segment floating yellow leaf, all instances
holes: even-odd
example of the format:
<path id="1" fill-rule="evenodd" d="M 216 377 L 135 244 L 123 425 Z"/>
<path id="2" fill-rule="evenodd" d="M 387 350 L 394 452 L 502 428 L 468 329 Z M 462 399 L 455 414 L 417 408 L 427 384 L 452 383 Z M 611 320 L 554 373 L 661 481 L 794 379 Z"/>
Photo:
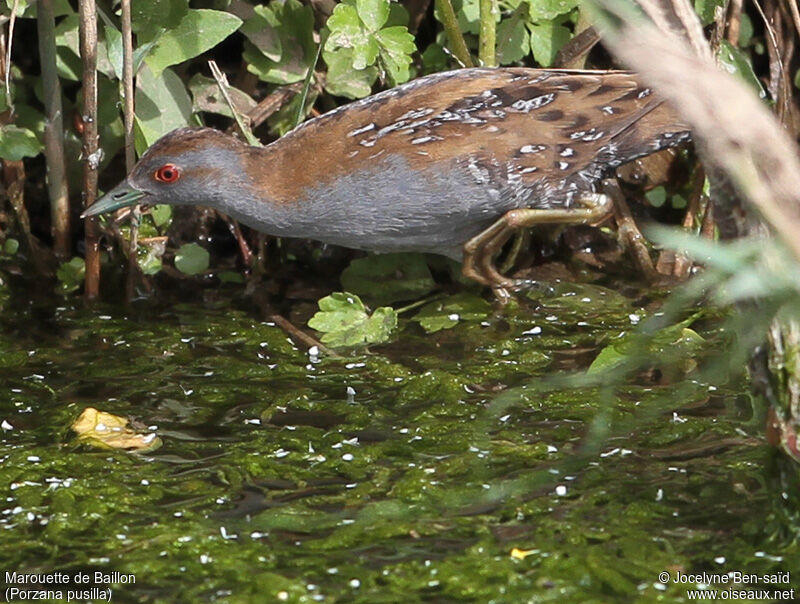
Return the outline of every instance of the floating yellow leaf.
<path id="1" fill-rule="evenodd" d="M 539 550 L 522 550 L 516 547 L 511 549 L 510 556 L 513 558 L 519 560 L 523 560 L 529 556 L 539 552 Z"/>
<path id="2" fill-rule="evenodd" d="M 153 433 L 141 434 L 127 427 L 128 420 L 118 416 L 89 407 L 85 409 L 71 427 L 78 435 L 79 440 L 100 448 L 123 449 L 134 449 L 140 451 L 148 451 L 153 450 L 161 446 L 161 440 Z"/>

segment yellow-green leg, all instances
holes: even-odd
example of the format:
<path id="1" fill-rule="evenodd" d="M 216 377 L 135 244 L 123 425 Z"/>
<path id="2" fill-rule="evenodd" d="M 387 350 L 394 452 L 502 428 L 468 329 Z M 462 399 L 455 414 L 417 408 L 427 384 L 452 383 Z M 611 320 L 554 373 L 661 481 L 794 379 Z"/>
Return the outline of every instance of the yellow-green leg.
<path id="1" fill-rule="evenodd" d="M 613 204 L 611 197 L 601 193 L 586 193 L 579 198 L 579 205 L 570 208 L 548 209 L 523 208 L 509 211 L 488 228 L 468 241 L 464 247 L 462 273 L 467 277 L 497 290 L 514 289 L 519 283 L 502 275 L 494 265 L 494 258 L 514 232 L 522 228 L 529 228 L 545 224 L 597 224 L 612 214 Z"/>

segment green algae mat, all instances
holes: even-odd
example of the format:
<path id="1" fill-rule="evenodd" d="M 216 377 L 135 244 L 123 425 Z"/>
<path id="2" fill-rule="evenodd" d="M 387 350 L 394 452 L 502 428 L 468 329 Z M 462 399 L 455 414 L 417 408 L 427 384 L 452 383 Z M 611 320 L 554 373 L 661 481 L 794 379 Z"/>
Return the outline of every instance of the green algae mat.
<path id="1" fill-rule="evenodd" d="M 296 345 L 278 326 L 225 300 L 189 305 L 79 308 L 48 306 L 5 299 L 0 324 L 0 490 L 0 569 L 6 601 L 52 600 L 136 602 L 687 602 L 714 593 L 719 601 L 789 601 L 800 587 L 798 472 L 764 441 L 764 414 L 750 398 L 745 378 L 718 359 L 732 343 L 721 313 L 684 313 L 641 340 L 634 336 L 661 308 L 646 295 L 622 295 L 598 286 L 560 286 L 548 294 L 500 309 L 463 298 L 403 314 L 387 343 L 336 350 L 336 355 Z M 103 443 L 96 430 L 133 435 L 136 444 Z M 89 422 L 92 436 L 80 436 L 73 427 L 79 418 Z M 633 357 L 637 366 L 620 370 Z"/>

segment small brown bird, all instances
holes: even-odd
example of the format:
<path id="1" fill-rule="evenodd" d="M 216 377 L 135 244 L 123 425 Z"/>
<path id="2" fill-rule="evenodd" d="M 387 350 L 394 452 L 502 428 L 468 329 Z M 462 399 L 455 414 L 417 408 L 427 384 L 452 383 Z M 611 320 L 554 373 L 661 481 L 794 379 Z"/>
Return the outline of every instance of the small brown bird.
<path id="1" fill-rule="evenodd" d="M 493 258 L 514 229 L 545 223 L 597 223 L 608 215 L 612 204 L 598 188 L 602 178 L 615 168 L 634 159 L 685 142 L 690 136 L 688 128 L 665 103 L 631 73 L 618 71 L 580 71 L 519 68 L 471 68 L 430 75 L 339 108 L 307 122 L 265 148 L 251 147 L 232 137 L 208 128 L 175 130 L 158 140 L 143 156 L 125 180 L 85 211 L 87 217 L 135 204 L 208 205 L 262 232 L 283 237 L 302 237 L 347 247 L 381 252 L 410 251 L 432 252 L 464 260 L 464 274 L 486 285 L 507 286 L 511 283 L 494 269 Z"/>

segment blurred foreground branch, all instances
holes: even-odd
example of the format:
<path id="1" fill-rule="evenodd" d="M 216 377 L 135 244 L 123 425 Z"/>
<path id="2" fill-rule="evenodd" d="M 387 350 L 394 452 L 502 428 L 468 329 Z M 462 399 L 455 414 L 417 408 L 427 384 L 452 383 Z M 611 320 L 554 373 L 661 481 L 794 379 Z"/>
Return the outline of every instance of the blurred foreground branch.
<path id="1" fill-rule="evenodd" d="M 595 4 L 603 9 L 597 13 L 607 46 L 627 65 L 634 69 L 664 97 L 668 99 L 691 127 L 705 165 L 724 174 L 744 199 L 748 200 L 800 261 L 800 165 L 796 147 L 767 108 L 744 83 L 717 68 L 709 51 L 698 42 L 699 22 L 687 0 L 674 0 L 670 3 L 641 0 L 641 4 L 647 14 L 663 14 L 670 4 L 675 16 L 668 28 L 662 29 L 644 19 L 627 0 L 595 0 Z M 720 208 L 717 217 L 745 220 L 743 207 Z M 751 228 L 740 228 L 742 234 L 750 232 Z M 682 23 L 683 29 L 674 25 Z"/>

